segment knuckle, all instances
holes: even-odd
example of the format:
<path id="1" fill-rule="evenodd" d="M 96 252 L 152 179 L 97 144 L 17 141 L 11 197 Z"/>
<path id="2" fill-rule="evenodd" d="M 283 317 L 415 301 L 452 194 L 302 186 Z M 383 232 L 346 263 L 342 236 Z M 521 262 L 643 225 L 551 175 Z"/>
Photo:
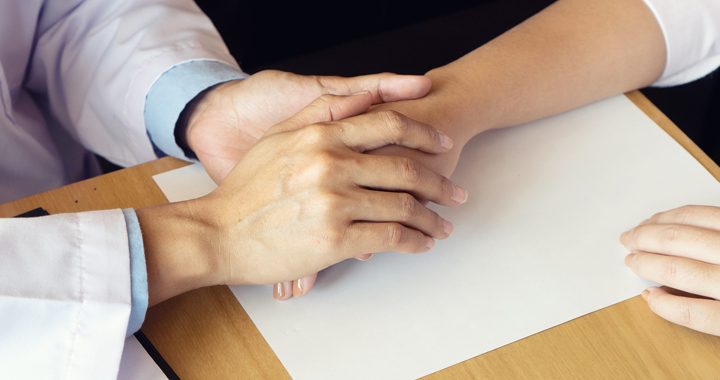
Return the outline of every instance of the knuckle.
<path id="1" fill-rule="evenodd" d="M 321 123 L 317 123 L 306 127 L 301 130 L 301 135 L 304 141 L 309 144 L 317 144 L 327 140 L 329 136 L 330 132 L 330 128 L 328 126 Z"/>
<path id="2" fill-rule="evenodd" d="M 321 182 L 332 178 L 338 173 L 339 160 L 334 153 L 326 151 L 320 151 L 313 155 L 311 159 L 312 160 L 308 168 L 308 172 Z"/>
<path id="3" fill-rule="evenodd" d="M 400 214 L 404 220 L 408 220 L 415 216 L 419 204 L 416 200 L 412 195 L 405 193 L 401 193 L 403 194 L 399 194 L 399 208 Z"/>
<path id="4" fill-rule="evenodd" d="M 337 228 L 333 228 L 328 230 L 325 237 L 326 244 L 336 253 L 339 253 L 339 247 L 343 246 L 344 236 L 344 231 Z"/>
<path id="5" fill-rule="evenodd" d="M 677 227 L 673 226 L 669 226 L 667 227 L 663 227 L 659 232 L 659 241 L 665 245 L 671 244 L 677 241 L 680 233 Z"/>
<path id="6" fill-rule="evenodd" d="M 391 223 L 386 227 L 385 236 L 385 240 L 386 246 L 392 248 L 396 248 L 400 246 L 403 242 L 406 237 L 406 233 L 405 228 L 401 225 L 397 223 Z"/>
<path id="7" fill-rule="evenodd" d="M 673 219 L 675 219 L 676 223 L 681 224 L 685 224 L 690 221 L 691 221 L 695 213 L 696 208 L 692 206 L 684 206 L 673 211 Z M 667 213 L 659 213 L 654 216 L 654 220 L 660 219 Z"/>
<path id="8" fill-rule="evenodd" d="M 663 277 L 666 281 L 671 282 L 675 282 L 678 278 L 678 264 L 676 260 L 666 260 L 664 264 L 662 269 Z"/>
<path id="9" fill-rule="evenodd" d="M 337 209 L 341 203 L 343 199 L 341 195 L 331 191 L 320 191 L 317 197 L 317 202 L 320 206 L 322 211 Z"/>
<path id="10" fill-rule="evenodd" d="M 454 190 L 454 184 L 447 178 L 441 175 L 440 180 L 440 189 L 444 195 L 448 198 L 452 197 Z"/>
<path id="11" fill-rule="evenodd" d="M 328 230 L 332 231 L 336 225 L 336 222 L 340 216 L 344 214 L 346 206 L 342 195 L 334 192 L 326 191 L 321 191 L 318 195 L 315 203 L 319 214 L 324 223 L 328 225 Z"/>
<path id="12" fill-rule="evenodd" d="M 415 184 L 420 181 L 421 171 L 419 166 L 414 160 L 407 158 L 402 158 L 399 162 L 399 167 L 398 171 L 402 177 L 407 183 L 411 184 Z"/>
<path id="13" fill-rule="evenodd" d="M 318 245 L 319 250 L 327 252 L 333 254 L 337 254 L 341 249 L 343 245 L 344 239 L 344 232 L 336 228 L 330 228 L 321 232 L 318 239 L 319 247 Z"/>
<path id="14" fill-rule="evenodd" d="M 661 218 L 662 218 L 665 213 L 666 212 L 657 212 L 648 218 L 649 221 L 657 221 Z"/>
<path id="15" fill-rule="evenodd" d="M 399 139 L 403 137 L 408 133 L 409 127 L 404 116 L 398 112 L 393 110 L 390 110 L 381 112 L 381 117 L 383 118 L 384 122 L 389 129 L 390 133 L 395 139 Z"/>
<path id="16" fill-rule="evenodd" d="M 316 103 L 318 103 L 321 105 L 328 105 L 333 103 L 336 97 L 335 95 L 329 94 L 323 94 L 316 99 Z"/>
<path id="17" fill-rule="evenodd" d="M 677 313 L 678 323 L 687 326 L 691 326 L 694 321 L 694 311 L 691 303 L 686 301 L 678 302 L 677 309 Z"/>

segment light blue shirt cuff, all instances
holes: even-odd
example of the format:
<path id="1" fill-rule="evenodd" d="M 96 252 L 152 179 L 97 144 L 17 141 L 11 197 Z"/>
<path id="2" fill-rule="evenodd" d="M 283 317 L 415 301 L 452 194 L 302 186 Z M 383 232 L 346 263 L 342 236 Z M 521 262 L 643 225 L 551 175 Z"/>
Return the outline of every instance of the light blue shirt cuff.
<path id="1" fill-rule="evenodd" d="M 174 66 L 163 73 L 150 89 L 146 97 L 144 115 L 147 132 L 154 145 L 165 154 L 186 160 L 190 160 L 176 142 L 174 130 L 179 116 L 187 104 L 202 91 L 214 85 L 227 81 L 245 78 L 249 76 L 233 66 L 217 61 L 204 59 L 188 61 Z"/>
<path id="2" fill-rule="evenodd" d="M 131 209 L 122 209 L 123 213 L 125 217 L 129 244 L 130 256 L 131 299 L 131 311 L 126 333 L 127 337 L 139 330 L 144 320 L 148 307 L 148 290 L 147 273 L 143 240 L 139 222 L 135 210 Z"/>

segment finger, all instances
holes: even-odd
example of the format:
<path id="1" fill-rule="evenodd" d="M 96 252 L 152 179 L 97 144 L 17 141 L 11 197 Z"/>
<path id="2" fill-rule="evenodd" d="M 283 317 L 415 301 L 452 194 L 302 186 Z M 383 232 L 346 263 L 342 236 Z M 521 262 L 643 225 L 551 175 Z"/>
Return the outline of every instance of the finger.
<path id="1" fill-rule="evenodd" d="M 292 297 L 300 297 L 306 294 L 311 290 L 315 283 L 318 274 L 312 274 L 299 279 L 294 281 L 293 284 Z"/>
<path id="2" fill-rule="evenodd" d="M 641 224 L 671 224 L 686 225 L 720 231 L 720 208 L 711 206 L 702 206 L 690 205 L 663 212 L 657 213 Z"/>
<path id="3" fill-rule="evenodd" d="M 644 251 L 684 257 L 720 265 L 720 232 L 703 228 L 690 226 L 671 224 L 646 224 L 635 227 L 621 236 L 621 242 L 631 251 Z"/>
<path id="4" fill-rule="evenodd" d="M 355 259 L 359 260 L 360 261 L 367 261 L 371 259 L 374 255 L 373 253 L 369 253 L 365 254 L 362 254 L 355 257 Z"/>
<path id="5" fill-rule="evenodd" d="M 702 262 L 681 257 L 671 256 L 642 252 L 637 252 L 627 255 L 625 262 L 631 270 L 641 277 L 673 288 L 707 297 L 720 298 L 720 267 Z"/>
<path id="6" fill-rule="evenodd" d="M 661 317 L 671 322 L 702 332 L 714 335 L 720 335 L 720 301 L 683 297 L 671 294 L 667 290 L 659 288 L 651 288 L 643 292 L 643 297 L 647 302 L 652 311 Z"/>
<path id="7" fill-rule="evenodd" d="M 311 124 L 343 119 L 360 114 L 368 110 L 372 103 L 372 95 L 368 92 L 363 92 L 347 96 L 333 95 L 323 95 L 319 97 L 310 104 L 288 119 L 274 126 L 268 130 L 267 135 L 298 129 Z"/>
<path id="8" fill-rule="evenodd" d="M 348 78 L 333 76 L 321 76 L 315 77 L 325 92 L 341 95 L 346 95 L 364 91 L 370 92 L 373 104 L 403 100 L 415 99 L 420 98 L 428 94 L 432 86 L 432 83 L 429 77 L 416 75 L 400 75 L 389 73 L 375 74 Z"/>
<path id="9" fill-rule="evenodd" d="M 381 111 L 364 114 L 334 124 L 340 128 L 339 138 L 349 147 L 360 152 L 370 151 L 388 145 L 398 145 L 431 153 L 441 153 L 446 152 L 452 148 L 453 142 L 451 138 L 439 130 L 428 125 L 414 120 L 396 111 Z"/>
<path id="10" fill-rule="evenodd" d="M 428 200 L 445 206 L 455 206 L 466 202 L 468 198 L 468 192 L 464 189 L 447 178 L 438 174 L 416 161 L 405 157 L 375 156 L 363 155 L 360 159 L 362 165 L 357 165 L 351 175 L 357 185 L 378 190 L 409 192 L 419 199 Z"/>
<path id="11" fill-rule="evenodd" d="M 280 301 L 288 299 L 292 297 L 293 293 L 292 286 L 292 282 L 286 281 L 287 282 L 277 283 L 273 286 L 273 298 Z"/>
<path id="12" fill-rule="evenodd" d="M 351 215 L 355 221 L 380 222 L 397 222 L 422 232 L 427 235 L 437 239 L 445 239 L 450 235 L 453 229 L 452 224 L 422 204 L 413 196 L 407 193 L 383 192 L 379 191 L 365 190 L 360 193 L 360 197 L 357 201 Z"/>
<path id="13" fill-rule="evenodd" d="M 410 228 L 399 223 L 387 223 L 355 222 L 349 226 L 346 232 L 344 242 L 347 251 L 352 252 L 351 256 L 355 256 L 360 252 L 393 252 L 416 253 L 425 252 L 432 248 L 435 243 L 434 239 L 415 229 Z"/>

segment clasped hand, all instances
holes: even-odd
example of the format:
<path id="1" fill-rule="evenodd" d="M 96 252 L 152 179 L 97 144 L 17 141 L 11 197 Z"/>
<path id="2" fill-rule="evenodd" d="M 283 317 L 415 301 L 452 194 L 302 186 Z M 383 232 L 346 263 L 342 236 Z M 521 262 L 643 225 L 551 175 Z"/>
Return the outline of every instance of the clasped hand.
<path id="1" fill-rule="evenodd" d="M 448 206 L 461 205 L 467 198 L 466 192 L 448 179 L 428 169 L 416 161 L 402 157 L 371 155 L 363 153 L 388 145 L 398 145 L 434 154 L 449 151 L 453 141 L 438 130 L 391 111 L 368 113 L 374 97 L 366 92 L 350 96 L 324 95 L 291 118 L 274 126 L 254 145 L 210 195 L 188 203 L 192 214 L 203 228 L 204 245 L 211 252 L 216 284 L 264 284 L 302 278 L 341 261 L 367 253 L 388 251 L 414 253 L 428 251 L 434 244 L 434 240 L 449 237 L 453 225 L 419 202 L 417 197 Z"/>

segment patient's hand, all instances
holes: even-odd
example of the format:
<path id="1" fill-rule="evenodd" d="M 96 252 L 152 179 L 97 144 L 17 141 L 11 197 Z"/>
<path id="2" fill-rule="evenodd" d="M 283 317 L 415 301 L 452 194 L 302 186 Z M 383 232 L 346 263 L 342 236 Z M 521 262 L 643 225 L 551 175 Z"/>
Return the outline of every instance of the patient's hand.
<path id="1" fill-rule="evenodd" d="M 266 69 L 245 79 L 227 82 L 216 87 L 194 100 L 191 106 L 185 133 L 188 146 L 196 154 L 211 177 L 218 183 L 224 178 L 244 155 L 270 127 L 288 118 L 323 94 L 347 95 L 367 91 L 372 94 L 374 103 L 422 97 L 429 91 L 431 83 L 428 77 L 397 75 L 386 73 L 347 78 L 327 76 L 306 76 Z"/>
<path id="2" fill-rule="evenodd" d="M 642 295 L 654 313 L 670 321 L 698 331 L 720 336 L 720 208 L 708 206 L 686 206 L 657 214 L 621 236 L 621 241 L 631 252 L 626 258 L 626 264 L 638 275 L 649 280 L 659 283 L 665 287 L 647 289 Z"/>

